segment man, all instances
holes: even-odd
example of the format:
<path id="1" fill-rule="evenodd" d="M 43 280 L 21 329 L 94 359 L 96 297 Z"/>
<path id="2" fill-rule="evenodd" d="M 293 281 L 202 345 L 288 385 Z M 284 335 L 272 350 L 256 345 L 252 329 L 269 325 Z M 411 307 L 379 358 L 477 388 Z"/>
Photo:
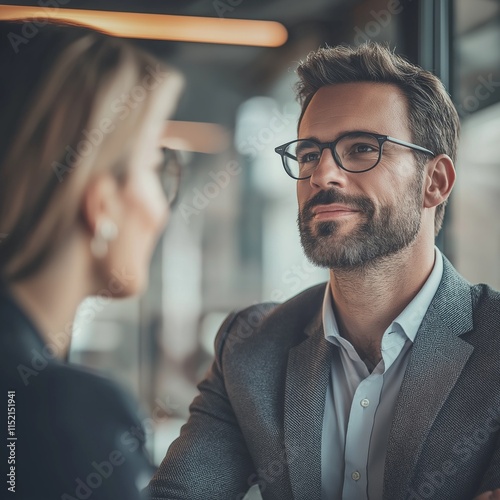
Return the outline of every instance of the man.
<path id="1" fill-rule="evenodd" d="M 371 44 L 354 49 L 342 47 L 317 50 L 300 65 L 298 93 L 302 106 L 297 139 L 277 148 L 287 173 L 297 179 L 299 226 L 303 248 L 312 262 L 330 269 L 330 283 L 313 287 L 281 305 L 259 305 L 229 316 L 216 338 L 216 359 L 191 407 L 191 417 L 173 444 L 149 488 L 154 499 L 241 499 L 250 484 L 258 484 L 264 499 L 418 500 L 422 499 L 459 500 L 498 498 L 500 483 L 500 402 L 499 357 L 500 295 L 485 285 L 469 286 L 434 245 L 455 179 L 454 165 L 459 129 L 459 118 L 440 80 L 380 46 Z"/>

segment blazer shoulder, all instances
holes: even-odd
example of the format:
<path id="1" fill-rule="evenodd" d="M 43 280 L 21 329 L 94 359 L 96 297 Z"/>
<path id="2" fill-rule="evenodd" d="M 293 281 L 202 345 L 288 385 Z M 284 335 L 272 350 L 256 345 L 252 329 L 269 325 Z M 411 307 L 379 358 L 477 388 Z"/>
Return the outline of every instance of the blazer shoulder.
<path id="1" fill-rule="evenodd" d="M 276 336 L 281 332 L 292 338 L 294 332 L 302 332 L 307 324 L 311 321 L 321 308 L 326 283 L 321 283 L 305 290 L 281 304 L 270 302 L 257 304 L 231 313 L 222 325 L 216 338 L 215 345 L 216 355 L 220 356 L 224 347 L 232 351 L 235 346 L 241 344 L 251 346 L 254 342 L 245 342 L 249 340 L 260 340 L 264 337 Z"/>
<path id="2" fill-rule="evenodd" d="M 116 425 L 134 423 L 139 417 L 138 407 L 130 393 L 117 382 L 86 368 L 68 364 L 51 365 L 47 372 L 46 379 L 43 384 L 52 395 L 53 408 L 57 408 L 64 414 L 74 414 L 79 413 L 97 422 L 105 420 L 112 414 Z"/>
<path id="3" fill-rule="evenodd" d="M 484 283 L 480 283 L 471 286 L 473 296 L 475 300 L 475 303 L 482 303 L 482 302 L 493 305 L 497 304 L 496 305 L 500 304 L 500 291 L 499 291 Z"/>
<path id="4" fill-rule="evenodd" d="M 485 284 L 479 284 L 471 286 L 472 304 L 475 323 L 486 323 L 496 331 L 500 330 L 500 292 Z"/>
<path id="5" fill-rule="evenodd" d="M 256 304 L 232 313 L 228 318 L 227 327 L 231 328 L 237 319 L 252 319 L 252 323 L 259 324 L 275 316 L 287 315 L 298 316 L 307 316 L 310 311 L 311 306 L 316 306 L 322 302 L 326 284 L 325 282 L 313 286 L 301 292 L 282 303 L 271 302 Z"/>

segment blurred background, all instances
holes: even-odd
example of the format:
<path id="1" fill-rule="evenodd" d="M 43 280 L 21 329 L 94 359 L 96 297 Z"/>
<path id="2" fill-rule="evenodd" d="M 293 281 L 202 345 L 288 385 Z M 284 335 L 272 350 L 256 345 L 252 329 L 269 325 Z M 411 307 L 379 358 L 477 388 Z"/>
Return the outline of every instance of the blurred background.
<path id="1" fill-rule="evenodd" d="M 308 52 L 321 46 L 343 43 L 357 45 L 369 40 L 385 42 L 412 61 L 436 73 L 446 85 L 460 113 L 463 125 L 461 147 L 457 165 L 458 179 L 437 244 L 470 282 L 486 282 L 500 290 L 500 155 L 500 0 L 182 0 L 41 0 L 37 2 L 7 2 L 3 5 L 34 6 L 40 19 L 67 9 L 77 15 L 80 9 L 94 11 L 94 19 L 104 18 L 107 12 L 130 13 L 119 21 L 146 28 L 128 37 L 185 73 L 185 91 L 169 131 L 169 145 L 180 150 L 186 167 L 181 196 L 166 233 L 153 258 L 149 290 L 142 298 L 110 303 L 90 299 L 82 305 L 71 351 L 71 360 L 102 370 L 129 387 L 142 402 L 150 452 L 158 464 L 188 416 L 188 405 L 196 394 L 196 386 L 210 365 L 213 355 L 213 340 L 222 321 L 229 311 L 263 301 L 283 301 L 309 286 L 327 280 L 327 272 L 313 267 L 302 254 L 296 223 L 295 182 L 285 174 L 273 147 L 295 138 L 299 107 L 294 98 L 295 68 Z M 183 18 L 141 16 L 140 14 L 199 17 L 215 21 L 219 37 L 203 43 L 204 25 L 196 25 L 181 41 L 168 39 Z M 232 20 L 273 21 L 236 28 L 231 40 L 223 38 Z M 148 31 L 152 26 L 160 27 L 160 35 Z M 0 16 L 7 7 L 0 6 Z"/>

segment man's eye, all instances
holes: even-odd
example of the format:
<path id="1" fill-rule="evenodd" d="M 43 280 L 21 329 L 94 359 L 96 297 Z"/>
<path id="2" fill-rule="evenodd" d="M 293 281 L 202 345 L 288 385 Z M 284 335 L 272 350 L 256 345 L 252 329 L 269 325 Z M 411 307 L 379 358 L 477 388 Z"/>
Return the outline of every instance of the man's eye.
<path id="1" fill-rule="evenodd" d="M 369 144 L 356 144 L 351 148 L 351 152 L 356 154 L 357 153 L 369 153 L 378 152 L 378 151 L 377 147 Z"/>
<path id="2" fill-rule="evenodd" d="M 314 162 L 318 161 L 319 157 L 319 153 L 317 152 L 311 152 L 307 153 L 304 153 L 300 155 L 299 154 L 298 161 L 300 163 L 307 163 Z"/>

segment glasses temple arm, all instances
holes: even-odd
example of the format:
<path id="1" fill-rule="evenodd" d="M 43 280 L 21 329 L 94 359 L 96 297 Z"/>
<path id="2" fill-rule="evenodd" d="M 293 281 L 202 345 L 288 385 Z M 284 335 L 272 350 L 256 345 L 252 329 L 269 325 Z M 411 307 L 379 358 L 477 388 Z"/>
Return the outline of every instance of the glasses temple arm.
<path id="1" fill-rule="evenodd" d="M 417 145 L 404 141 L 388 136 L 387 135 L 387 140 L 394 143 L 416 150 L 432 155 L 433 157 L 437 156 L 433 152 L 427 149 Z"/>

